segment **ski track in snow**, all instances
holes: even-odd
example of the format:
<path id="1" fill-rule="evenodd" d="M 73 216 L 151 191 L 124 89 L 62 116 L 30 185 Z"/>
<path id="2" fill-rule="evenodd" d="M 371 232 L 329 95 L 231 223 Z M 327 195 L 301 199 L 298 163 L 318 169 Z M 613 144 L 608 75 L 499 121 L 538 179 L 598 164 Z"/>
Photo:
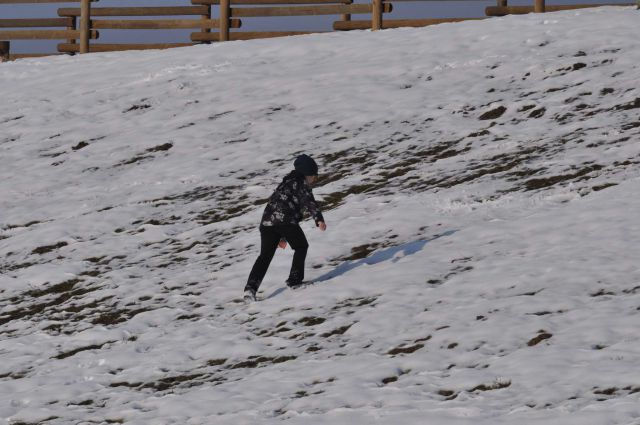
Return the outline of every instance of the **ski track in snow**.
<path id="1" fill-rule="evenodd" d="M 158 52 L 129 52 L 27 60 L 0 64 L 0 337 L 0 420 L 8 424 L 185 424 L 324 423 L 640 424 L 639 266 L 640 106 L 637 41 L 638 13 L 630 7 L 508 17 L 425 28 L 306 36 L 202 46 Z M 319 233 L 309 221 L 302 223 L 310 242 L 307 277 L 318 283 L 299 291 L 283 290 L 292 250 L 278 251 L 261 289 L 262 302 L 244 305 L 241 291 L 259 248 L 258 222 L 267 198 L 300 152 L 307 152 L 320 162 L 322 178 L 314 193 L 324 206 L 329 231 Z"/>

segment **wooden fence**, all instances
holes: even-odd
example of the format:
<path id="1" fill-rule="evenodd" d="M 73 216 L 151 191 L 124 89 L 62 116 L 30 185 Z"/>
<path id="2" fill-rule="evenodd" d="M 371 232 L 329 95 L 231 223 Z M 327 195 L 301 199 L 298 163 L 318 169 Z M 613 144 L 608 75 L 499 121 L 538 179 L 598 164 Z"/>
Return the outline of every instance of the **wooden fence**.
<path id="1" fill-rule="evenodd" d="M 100 0 L 0 0 L 0 5 L 38 3 L 79 3 L 78 7 L 62 7 L 57 10 L 58 18 L 46 17 L 30 19 L 0 19 L 0 61 L 25 57 L 42 56 L 48 54 L 10 54 L 11 40 L 61 40 L 57 47 L 58 54 L 67 54 L 129 50 L 162 49 L 203 43 L 308 34 L 316 31 L 232 31 L 242 27 L 241 18 L 296 16 L 339 15 L 339 20 L 333 22 L 333 30 L 346 30 L 367 29 L 376 30 L 403 27 L 418 27 L 479 18 L 413 19 L 383 19 L 384 14 L 390 13 L 393 9 L 392 2 L 408 0 L 367 0 L 371 3 L 355 3 L 351 0 L 191 0 L 191 5 L 155 7 L 96 7 L 91 4 Z M 97 43 L 91 41 L 100 38 L 99 30 L 139 30 L 161 30 L 192 29 L 189 41 L 172 43 Z M 502 16 L 510 14 L 538 13 L 598 6 L 603 4 L 583 5 L 561 5 L 547 6 L 544 0 L 533 0 L 533 6 L 509 6 L 506 0 L 497 0 L 497 5 L 485 8 L 486 16 Z M 352 15 L 371 15 L 367 20 L 352 20 Z M 219 13 L 217 18 L 212 15 L 213 5 Z"/>
<path id="2" fill-rule="evenodd" d="M 7 4 L 79 2 L 82 13 L 80 22 L 78 26 L 75 18 L 47 18 L 25 19 L 0 19 L 0 28 L 20 28 L 22 29 L 0 30 L 0 38 L 2 42 L 0 46 L 0 58 L 13 59 L 24 57 L 42 56 L 47 54 L 10 55 L 10 40 L 66 40 L 70 43 L 76 44 L 76 40 L 80 40 L 81 52 L 88 52 L 89 39 L 96 39 L 100 36 L 97 31 L 89 29 L 91 0 L 0 0 L 0 5 Z M 65 28 L 63 29 L 36 30 L 23 28 Z"/>

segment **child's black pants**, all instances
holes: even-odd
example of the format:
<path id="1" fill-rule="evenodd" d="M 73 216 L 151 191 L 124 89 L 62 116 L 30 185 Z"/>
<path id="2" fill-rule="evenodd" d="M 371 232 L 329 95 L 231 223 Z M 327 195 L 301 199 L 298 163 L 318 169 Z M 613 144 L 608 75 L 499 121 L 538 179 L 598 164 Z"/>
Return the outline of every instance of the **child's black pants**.
<path id="1" fill-rule="evenodd" d="M 255 263 L 248 278 L 247 287 L 257 291 L 266 273 L 278 246 L 280 239 L 284 238 L 294 251 L 292 265 L 287 283 L 292 286 L 296 285 L 302 282 L 304 278 L 304 268 L 305 260 L 308 248 L 308 243 L 304 233 L 299 225 L 288 225 L 266 226 L 260 226 L 261 242 L 261 247 L 260 254 Z"/>

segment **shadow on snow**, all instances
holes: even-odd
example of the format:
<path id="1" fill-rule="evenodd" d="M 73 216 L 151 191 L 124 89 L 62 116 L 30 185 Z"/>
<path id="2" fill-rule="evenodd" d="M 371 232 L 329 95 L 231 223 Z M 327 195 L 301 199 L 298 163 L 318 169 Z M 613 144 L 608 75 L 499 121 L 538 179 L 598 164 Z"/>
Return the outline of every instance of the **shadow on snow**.
<path id="1" fill-rule="evenodd" d="M 423 249 L 426 244 L 442 237 L 454 234 L 457 230 L 450 230 L 435 236 L 429 239 L 415 241 L 385 249 L 375 253 L 363 259 L 355 261 L 348 261 L 341 264 L 333 270 L 313 280 L 314 284 L 335 278 L 363 265 L 374 265 L 382 262 L 391 260 L 393 263 L 398 262 L 400 258 L 415 254 Z M 399 253 L 403 253 L 402 257 L 396 257 Z"/>
<path id="2" fill-rule="evenodd" d="M 310 283 L 314 284 L 326 281 L 345 274 L 354 269 L 364 265 L 373 265 L 390 260 L 394 263 L 407 256 L 412 255 L 422 250 L 426 244 L 440 238 L 454 234 L 458 230 L 450 230 L 429 239 L 419 240 L 388 248 L 375 253 L 363 259 L 355 261 L 348 261 L 341 264 L 333 270 L 326 273 L 312 280 Z M 286 287 L 281 287 L 264 299 L 269 299 L 274 297 L 285 291 Z M 402 256 L 398 256 L 401 252 Z"/>

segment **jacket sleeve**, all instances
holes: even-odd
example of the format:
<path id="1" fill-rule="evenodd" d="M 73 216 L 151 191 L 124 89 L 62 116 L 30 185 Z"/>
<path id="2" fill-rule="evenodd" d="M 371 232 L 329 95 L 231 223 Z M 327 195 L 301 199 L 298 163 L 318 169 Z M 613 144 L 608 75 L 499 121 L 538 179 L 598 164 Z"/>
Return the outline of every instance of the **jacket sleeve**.
<path id="1" fill-rule="evenodd" d="M 323 216 L 319 206 L 313 195 L 311 190 L 306 184 L 302 184 L 302 204 L 313 218 L 317 227 L 319 222 L 324 222 Z"/>

